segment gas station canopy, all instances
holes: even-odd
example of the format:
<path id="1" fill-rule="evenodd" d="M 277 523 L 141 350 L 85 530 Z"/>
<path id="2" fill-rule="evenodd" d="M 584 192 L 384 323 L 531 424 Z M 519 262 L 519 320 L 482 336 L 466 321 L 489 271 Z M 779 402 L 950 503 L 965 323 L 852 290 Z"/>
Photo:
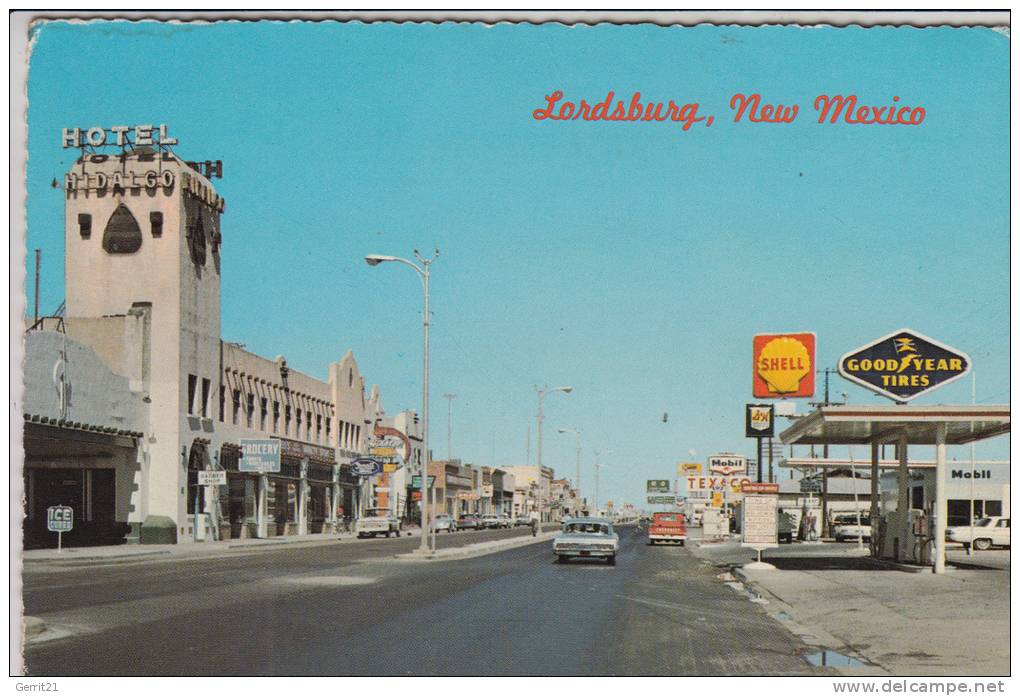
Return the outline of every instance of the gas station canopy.
<path id="1" fill-rule="evenodd" d="M 800 419 L 779 435 L 783 444 L 848 445 L 893 442 L 905 434 L 910 445 L 935 445 L 937 425 L 946 424 L 945 444 L 952 445 L 964 444 L 1008 433 L 1010 429 L 1010 405 L 836 405 L 823 407 Z"/>

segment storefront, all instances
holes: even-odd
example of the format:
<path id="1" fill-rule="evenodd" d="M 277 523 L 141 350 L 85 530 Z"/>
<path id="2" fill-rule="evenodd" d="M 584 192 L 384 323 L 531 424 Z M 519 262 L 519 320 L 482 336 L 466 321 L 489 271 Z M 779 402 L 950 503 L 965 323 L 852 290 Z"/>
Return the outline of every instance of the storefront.
<path id="1" fill-rule="evenodd" d="M 63 534 L 62 544 L 67 547 L 121 544 L 137 540 L 137 524 L 132 527 L 127 520 L 127 486 L 138 467 L 135 461 L 137 442 L 135 434 L 127 433 L 116 434 L 76 430 L 72 428 L 25 423 L 25 468 L 23 474 L 26 505 L 24 525 L 24 549 L 57 547 L 57 534 L 47 531 L 47 508 L 54 506 L 67 506 L 73 510 L 73 529 Z M 122 491 L 118 507 L 118 478 Z"/>

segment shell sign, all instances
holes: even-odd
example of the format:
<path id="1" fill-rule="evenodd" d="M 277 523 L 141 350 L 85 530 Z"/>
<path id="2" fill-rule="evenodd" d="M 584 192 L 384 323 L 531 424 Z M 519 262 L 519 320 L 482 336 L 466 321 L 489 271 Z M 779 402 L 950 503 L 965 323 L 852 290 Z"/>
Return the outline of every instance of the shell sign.
<path id="1" fill-rule="evenodd" d="M 763 334 L 754 336 L 753 345 L 753 397 L 758 398 L 809 397 L 814 396 L 815 382 L 815 334 L 810 332 L 785 334 Z"/>

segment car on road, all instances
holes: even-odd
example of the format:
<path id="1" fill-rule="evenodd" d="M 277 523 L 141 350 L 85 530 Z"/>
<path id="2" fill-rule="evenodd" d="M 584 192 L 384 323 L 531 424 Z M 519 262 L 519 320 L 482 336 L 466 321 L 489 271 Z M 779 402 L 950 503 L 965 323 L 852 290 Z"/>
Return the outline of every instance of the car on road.
<path id="1" fill-rule="evenodd" d="M 480 517 L 476 514 L 469 513 L 461 516 L 456 522 L 457 529 L 471 529 L 476 531 L 484 528 Z"/>
<path id="2" fill-rule="evenodd" d="M 661 542 L 677 543 L 684 547 L 687 537 L 685 517 L 682 513 L 655 512 L 648 527 L 647 542 L 649 546 Z"/>
<path id="3" fill-rule="evenodd" d="M 834 520 L 834 524 L 832 532 L 833 538 L 838 542 L 853 541 L 862 540 L 866 542 L 870 541 L 871 531 L 870 516 L 866 514 L 861 514 L 859 525 L 857 514 L 851 515 L 840 515 Z"/>
<path id="4" fill-rule="evenodd" d="M 384 535 L 388 537 L 400 535 L 400 520 L 386 508 L 374 508 L 366 510 L 364 515 L 358 518 L 355 524 L 355 531 L 358 538 L 373 537 Z"/>
<path id="5" fill-rule="evenodd" d="M 482 516 L 481 521 L 482 527 L 486 529 L 492 529 L 499 528 L 500 524 L 498 516 L 490 514 Z"/>
<path id="6" fill-rule="evenodd" d="M 433 519 L 430 524 L 432 531 L 437 532 L 445 531 L 451 533 L 457 530 L 457 523 L 450 514 L 438 514 Z"/>
<path id="7" fill-rule="evenodd" d="M 523 514 L 516 517 L 513 521 L 513 526 L 527 526 L 531 524 L 532 517 L 528 514 Z"/>
<path id="8" fill-rule="evenodd" d="M 973 536 L 970 526 L 955 526 L 946 528 L 946 540 L 961 543 L 966 547 L 972 545 L 977 550 L 986 550 L 994 546 L 1010 547 L 1010 517 L 990 516 L 973 522 Z"/>
<path id="9" fill-rule="evenodd" d="M 604 558 L 608 565 L 615 565 L 619 543 L 619 539 L 610 521 L 602 518 L 575 518 L 565 526 L 562 532 L 553 539 L 553 549 L 559 563 L 564 563 L 573 558 Z"/>
<path id="10" fill-rule="evenodd" d="M 513 526 L 513 522 L 507 515 L 503 514 L 497 515 L 498 521 L 498 526 L 502 528 L 510 528 Z"/>

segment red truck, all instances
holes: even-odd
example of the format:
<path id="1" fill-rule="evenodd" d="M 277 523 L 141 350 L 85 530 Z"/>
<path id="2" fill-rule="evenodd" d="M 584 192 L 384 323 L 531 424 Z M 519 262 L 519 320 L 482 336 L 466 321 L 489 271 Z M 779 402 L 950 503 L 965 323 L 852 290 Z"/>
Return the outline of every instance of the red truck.
<path id="1" fill-rule="evenodd" d="M 655 512 L 648 528 L 648 545 L 652 545 L 658 542 L 663 541 L 674 543 L 684 546 L 687 536 L 685 519 L 683 513 L 671 513 Z"/>

